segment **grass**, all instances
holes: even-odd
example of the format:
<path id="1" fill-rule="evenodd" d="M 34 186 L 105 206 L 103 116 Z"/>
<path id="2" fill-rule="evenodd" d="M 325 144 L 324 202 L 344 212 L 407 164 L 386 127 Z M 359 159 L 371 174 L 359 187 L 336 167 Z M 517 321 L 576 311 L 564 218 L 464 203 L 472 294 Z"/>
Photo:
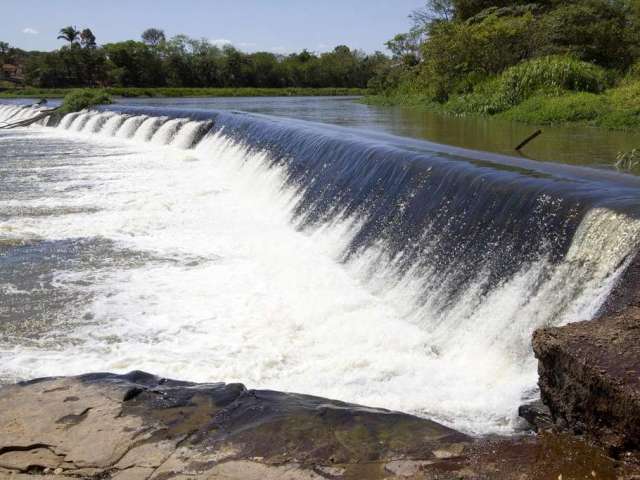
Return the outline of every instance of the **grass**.
<path id="1" fill-rule="evenodd" d="M 640 173 L 640 150 L 634 149 L 629 152 L 620 152 L 617 156 L 615 165 L 618 170 L 634 172 L 635 173 Z"/>
<path id="2" fill-rule="evenodd" d="M 253 97 L 276 96 L 358 96 L 367 94 L 366 89 L 352 88 L 231 88 L 171 88 L 167 87 L 151 88 L 138 88 L 111 87 L 102 89 L 112 96 L 129 97 Z M 8 89 L 0 92 L 0 98 L 16 98 L 35 97 L 60 98 L 65 96 L 74 89 L 43 89 L 30 87 L 15 89 Z"/>
<path id="3" fill-rule="evenodd" d="M 551 56 L 523 62 L 506 70 L 501 74 L 477 84 L 470 93 L 452 94 L 445 103 L 437 102 L 424 95 L 420 95 L 407 88 L 397 90 L 388 95 L 366 97 L 363 101 L 368 104 L 409 106 L 456 115 L 483 115 L 498 116 L 521 122 L 539 125 L 556 125 L 576 123 L 617 130 L 631 130 L 640 129 L 640 67 L 637 75 L 628 75 L 619 85 L 614 85 L 613 73 L 597 66 L 568 57 Z"/>
<path id="4" fill-rule="evenodd" d="M 477 93 L 455 96 L 445 103 L 435 102 L 427 97 L 415 95 L 395 97 L 391 96 L 370 96 L 363 98 L 363 102 L 372 105 L 391 106 L 389 105 L 404 106 L 460 116 L 469 115 L 485 115 L 505 118 L 519 122 L 537 125 L 551 125 L 582 124 L 612 130 L 640 130 L 640 80 L 630 85 L 614 87 L 601 93 L 562 91 L 551 93 L 540 92 L 513 106 L 504 107 L 495 101 L 495 97 L 488 97 Z"/>
<path id="5" fill-rule="evenodd" d="M 537 95 L 530 98 L 501 114 L 501 116 L 514 120 L 527 123 L 542 125 L 574 123 L 596 123 L 609 111 L 609 106 L 605 96 L 584 92 L 567 92 L 559 95 Z"/>

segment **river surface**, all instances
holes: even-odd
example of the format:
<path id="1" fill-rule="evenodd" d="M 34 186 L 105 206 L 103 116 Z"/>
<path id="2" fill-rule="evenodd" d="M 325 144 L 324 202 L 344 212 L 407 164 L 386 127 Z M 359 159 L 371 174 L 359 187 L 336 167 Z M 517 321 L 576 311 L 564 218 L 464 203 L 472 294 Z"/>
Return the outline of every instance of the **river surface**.
<path id="1" fill-rule="evenodd" d="M 640 178 L 611 171 L 466 151 L 387 134 L 409 132 L 412 123 L 400 113 L 361 105 L 346 99 L 221 99 L 140 100 L 66 116 L 56 125 L 0 131 L 0 382 L 90 371 L 124 372 L 137 369 L 184 380 L 242 382 L 251 387 L 296 391 L 423 415 L 471 433 L 512 432 L 518 428 L 517 405 L 536 396 L 536 363 L 529 344 L 534 328 L 593 318 L 640 244 Z M 0 106 L 0 120 L 33 116 L 34 110 Z"/>
<path id="2" fill-rule="evenodd" d="M 398 135 L 427 140 L 442 144 L 509 155 L 515 155 L 514 147 L 534 132 L 537 127 L 500 119 L 469 116 L 459 117 L 409 108 L 372 106 L 361 103 L 354 97 L 237 97 L 233 98 L 131 98 L 117 99 L 118 103 L 130 105 L 184 108 L 189 109 L 228 109 L 294 118 Z M 612 131 L 582 126 L 544 126 L 542 136 L 530 143 L 522 152 L 523 157 L 539 160 L 612 169 L 618 153 L 630 151 L 640 146 L 640 132 L 628 132 Z M 34 101 L 22 99 L 16 102 L 25 103 Z"/>

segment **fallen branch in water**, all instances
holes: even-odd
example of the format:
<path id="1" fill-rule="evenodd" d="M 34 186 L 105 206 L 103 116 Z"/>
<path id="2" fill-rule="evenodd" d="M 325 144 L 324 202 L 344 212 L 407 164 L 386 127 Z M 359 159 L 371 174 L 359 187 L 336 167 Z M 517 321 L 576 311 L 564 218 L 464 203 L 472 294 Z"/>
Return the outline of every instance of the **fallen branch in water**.
<path id="1" fill-rule="evenodd" d="M 51 115 L 60 109 L 60 106 L 52 109 L 42 111 L 37 115 L 31 118 L 4 125 L 0 125 L 0 129 L 9 129 L 23 127 L 28 126 L 41 120 Z"/>
<path id="2" fill-rule="evenodd" d="M 519 151 L 523 148 L 530 142 L 542 134 L 542 130 L 538 130 L 535 132 L 520 143 L 514 150 Z"/>

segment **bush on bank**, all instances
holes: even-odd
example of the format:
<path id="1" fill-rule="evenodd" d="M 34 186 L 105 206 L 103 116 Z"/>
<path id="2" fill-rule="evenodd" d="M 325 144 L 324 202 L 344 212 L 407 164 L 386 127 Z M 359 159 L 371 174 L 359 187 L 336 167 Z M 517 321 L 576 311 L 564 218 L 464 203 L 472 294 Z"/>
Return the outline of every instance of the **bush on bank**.
<path id="1" fill-rule="evenodd" d="M 111 97 L 105 90 L 97 89 L 80 89 L 71 91 L 65 96 L 59 111 L 60 114 L 64 114 L 79 111 L 93 106 L 112 103 Z"/>
<path id="2" fill-rule="evenodd" d="M 492 114 L 503 112 L 522 103 L 531 97 L 561 96 L 567 92 L 578 92 L 601 93 L 612 83 L 611 77 L 605 69 L 589 63 L 580 61 L 570 57 L 556 56 L 550 56 L 523 62 L 507 69 L 497 77 L 478 84 L 470 94 L 454 95 L 447 101 L 447 110 L 459 114 L 471 113 Z"/>
<path id="3" fill-rule="evenodd" d="M 425 8 L 413 13 L 414 26 L 410 33 L 397 36 L 387 44 L 394 55 L 395 64 L 383 70 L 368 84 L 375 95 L 365 100 L 369 103 L 411 105 L 458 114 L 504 115 L 515 119 L 537 123 L 585 122 L 609 128 L 640 128 L 638 91 L 640 83 L 640 0 L 537 0 L 427 0 Z"/>

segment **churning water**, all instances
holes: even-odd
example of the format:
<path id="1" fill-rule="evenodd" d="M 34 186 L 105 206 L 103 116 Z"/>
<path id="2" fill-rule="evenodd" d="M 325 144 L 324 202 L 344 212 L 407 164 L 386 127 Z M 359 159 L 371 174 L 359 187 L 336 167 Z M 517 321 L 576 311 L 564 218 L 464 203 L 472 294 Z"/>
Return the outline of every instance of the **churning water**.
<path id="1" fill-rule="evenodd" d="M 529 343 L 534 328 L 592 318 L 639 246 L 638 179 L 608 172 L 536 163 L 457 150 L 431 144 L 298 121 L 237 113 L 113 108 L 67 115 L 56 125 L 0 131 L 0 377 L 6 381 L 49 375 L 141 369 L 167 376 L 198 381 L 241 381 L 250 386 L 302 392 L 425 415 L 470 432 L 512 431 L 519 403 L 536 395 L 536 366 Z M 0 105 L 0 120 L 35 115 L 34 109 Z"/>

